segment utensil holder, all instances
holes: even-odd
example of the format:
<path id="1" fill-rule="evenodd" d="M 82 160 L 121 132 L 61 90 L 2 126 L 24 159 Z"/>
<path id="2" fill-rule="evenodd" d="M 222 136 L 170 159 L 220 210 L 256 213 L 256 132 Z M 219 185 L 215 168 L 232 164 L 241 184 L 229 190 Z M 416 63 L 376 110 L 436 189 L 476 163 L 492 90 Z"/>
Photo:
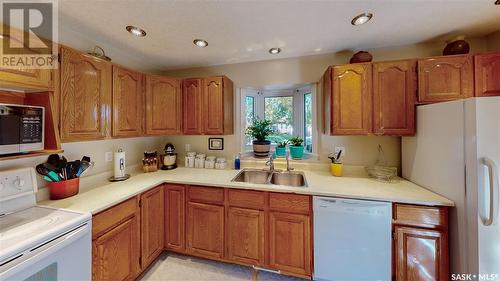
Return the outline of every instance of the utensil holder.
<path id="1" fill-rule="evenodd" d="M 51 200 L 55 200 L 67 198 L 75 195 L 78 194 L 79 190 L 79 182 L 80 178 L 75 178 L 70 180 L 55 182 L 49 182 L 48 184 L 50 192 L 50 198 Z"/>
<path id="2" fill-rule="evenodd" d="M 330 167 L 331 173 L 334 176 L 338 177 L 342 177 L 343 171 L 343 164 L 341 163 L 331 163 Z"/>

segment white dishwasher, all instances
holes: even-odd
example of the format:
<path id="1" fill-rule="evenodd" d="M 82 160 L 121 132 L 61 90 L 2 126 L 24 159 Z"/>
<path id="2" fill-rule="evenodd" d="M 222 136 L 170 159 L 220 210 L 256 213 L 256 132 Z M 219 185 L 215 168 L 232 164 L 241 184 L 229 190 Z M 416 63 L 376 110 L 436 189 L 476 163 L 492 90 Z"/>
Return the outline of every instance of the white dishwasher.
<path id="1" fill-rule="evenodd" d="M 392 203 L 328 197 L 315 197 L 313 202 L 314 220 L 314 280 L 345 281 L 373 281 L 378 280 L 391 281 L 391 258 L 392 238 L 391 234 L 392 224 Z"/>

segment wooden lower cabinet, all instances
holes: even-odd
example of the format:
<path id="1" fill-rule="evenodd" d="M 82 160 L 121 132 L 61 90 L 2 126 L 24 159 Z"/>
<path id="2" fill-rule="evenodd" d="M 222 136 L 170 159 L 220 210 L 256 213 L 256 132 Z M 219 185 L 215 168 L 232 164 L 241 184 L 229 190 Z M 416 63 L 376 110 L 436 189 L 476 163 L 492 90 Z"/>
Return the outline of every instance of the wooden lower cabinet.
<path id="1" fill-rule="evenodd" d="M 310 276 L 312 271 L 311 250 L 312 241 L 311 232 L 311 226 L 310 217 L 306 215 L 277 212 L 269 212 L 269 267 L 289 273 Z"/>
<path id="2" fill-rule="evenodd" d="M 164 203 L 163 186 L 161 185 L 144 193 L 140 196 L 141 208 L 141 266 L 144 270 L 163 250 L 164 244 Z"/>
<path id="3" fill-rule="evenodd" d="M 198 255 L 205 257 L 219 258 L 223 258 L 224 252 L 224 206 L 223 206 L 192 202 L 187 202 L 187 252 L 191 254 Z"/>
<path id="4" fill-rule="evenodd" d="M 395 227 L 396 239 L 396 248 L 395 252 L 396 256 L 396 277 L 398 281 L 444 281 L 449 280 L 447 234 L 441 231 L 406 227 Z"/>
<path id="5" fill-rule="evenodd" d="M 253 265 L 264 265 L 265 237 L 265 211 L 234 207 L 229 207 L 227 211 L 227 259 Z"/>
<path id="6" fill-rule="evenodd" d="M 93 236 L 92 249 L 93 260 L 92 261 L 92 275 L 94 281 L 113 281 L 134 280 L 139 274 L 141 269 L 140 264 L 140 231 L 139 216 L 136 212 L 123 219 L 121 215 L 126 213 L 135 202 L 135 200 L 124 202 L 93 217 L 96 223 L 93 227 L 93 232 L 99 231 L 101 225 L 107 225 L 105 224 L 115 225 L 111 228 Z M 116 224 L 115 221 L 111 222 L 111 220 L 118 220 Z"/>
<path id="7" fill-rule="evenodd" d="M 165 200 L 164 198 L 165 206 L 165 234 L 164 239 L 165 249 L 178 252 L 185 252 L 185 187 L 182 185 L 175 185 L 167 184 L 164 188 Z"/>

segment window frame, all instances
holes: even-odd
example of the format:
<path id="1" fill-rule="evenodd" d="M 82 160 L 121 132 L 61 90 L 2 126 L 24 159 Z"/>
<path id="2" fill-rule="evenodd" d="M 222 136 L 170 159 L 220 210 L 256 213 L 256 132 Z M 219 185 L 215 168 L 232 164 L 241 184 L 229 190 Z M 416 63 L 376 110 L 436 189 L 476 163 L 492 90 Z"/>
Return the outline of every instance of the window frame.
<path id="1" fill-rule="evenodd" d="M 305 139 L 305 94 L 311 93 L 312 103 L 312 153 L 304 151 L 306 158 L 317 158 L 318 156 L 319 135 L 317 123 L 318 107 L 317 103 L 316 84 L 311 84 L 291 90 L 283 91 L 269 91 L 252 88 L 240 88 L 240 120 L 241 135 L 240 136 L 240 150 L 243 155 L 251 155 L 252 150 L 247 150 L 245 130 L 246 126 L 246 97 L 250 96 L 254 97 L 254 116 L 258 118 L 263 118 L 265 114 L 265 97 L 278 97 L 293 96 L 293 109 L 294 113 L 293 120 L 294 135 L 298 135 Z"/>

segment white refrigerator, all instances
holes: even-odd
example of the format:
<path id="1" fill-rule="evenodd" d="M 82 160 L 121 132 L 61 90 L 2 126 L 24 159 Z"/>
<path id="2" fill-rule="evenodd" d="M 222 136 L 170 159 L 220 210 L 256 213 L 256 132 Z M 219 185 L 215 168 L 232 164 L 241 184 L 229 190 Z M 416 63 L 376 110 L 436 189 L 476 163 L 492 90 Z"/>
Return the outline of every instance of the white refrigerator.
<path id="1" fill-rule="evenodd" d="M 457 206 L 450 211 L 450 273 L 488 274 L 500 280 L 500 244 L 499 199 L 500 135 L 500 97 L 484 97 L 426 105 L 417 106 L 417 133 L 415 137 L 402 137 L 402 174 L 404 178 L 425 187 L 454 201 Z"/>

